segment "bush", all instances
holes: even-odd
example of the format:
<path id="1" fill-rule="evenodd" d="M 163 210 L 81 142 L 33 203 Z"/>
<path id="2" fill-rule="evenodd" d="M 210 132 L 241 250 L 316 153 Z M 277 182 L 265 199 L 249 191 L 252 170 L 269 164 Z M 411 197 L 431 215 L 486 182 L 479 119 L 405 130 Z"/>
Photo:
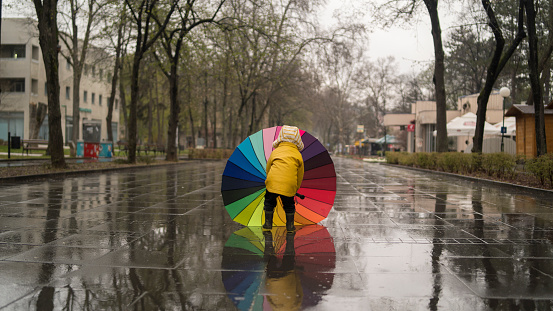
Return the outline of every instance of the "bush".
<path id="1" fill-rule="evenodd" d="M 434 170 L 437 166 L 437 164 L 438 154 L 433 152 L 431 153 L 422 152 L 420 153 L 416 153 L 416 156 L 414 165 L 421 168 Z"/>
<path id="2" fill-rule="evenodd" d="M 189 159 L 225 159 L 230 157 L 233 151 L 234 150 L 226 149 L 188 149 L 188 155 Z"/>
<path id="3" fill-rule="evenodd" d="M 387 163 L 392 164 L 399 164 L 399 162 L 400 152 L 387 152 L 385 158 Z"/>
<path id="4" fill-rule="evenodd" d="M 137 162 L 141 163 L 150 164 L 155 161 L 155 156 L 150 156 L 146 155 L 144 156 L 138 156 L 137 161 Z"/>
<path id="5" fill-rule="evenodd" d="M 504 177 L 505 176 L 512 176 L 515 174 L 516 160 L 515 156 L 505 153 L 492 153 L 490 154 L 482 154 L 482 163 L 481 165 L 485 172 L 490 176 Z"/>
<path id="6" fill-rule="evenodd" d="M 525 166 L 526 170 L 539 179 L 540 183 L 544 186 L 546 180 L 549 180 L 551 187 L 553 187 L 553 154 L 546 154 L 537 158 L 528 160 Z"/>

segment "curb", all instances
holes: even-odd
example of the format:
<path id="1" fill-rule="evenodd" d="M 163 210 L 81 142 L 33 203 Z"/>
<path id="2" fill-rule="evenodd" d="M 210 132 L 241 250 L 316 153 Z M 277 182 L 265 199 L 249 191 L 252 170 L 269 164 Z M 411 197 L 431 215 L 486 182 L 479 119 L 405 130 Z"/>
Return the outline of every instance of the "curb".
<path id="1" fill-rule="evenodd" d="M 455 177 L 472 181 L 482 183 L 492 184 L 494 185 L 508 187 L 525 190 L 525 191 L 535 193 L 545 193 L 553 195 L 553 190 L 544 189 L 509 183 L 487 179 L 480 178 L 452 173 L 431 170 L 400 165 L 396 164 L 383 163 L 379 163 L 380 165 L 384 165 L 401 168 L 424 172 L 438 174 L 451 177 Z"/>
<path id="2" fill-rule="evenodd" d="M 139 169 L 156 167 L 157 166 L 164 166 L 179 165 L 190 164 L 192 161 L 184 160 L 186 161 L 172 163 L 168 163 L 148 164 L 131 166 L 121 167 L 116 167 L 100 169 L 81 170 L 71 171 L 57 172 L 42 174 L 28 175 L 24 175 L 0 178 L 0 184 L 11 182 L 15 182 L 24 180 L 27 181 L 34 181 L 46 179 L 56 177 L 68 177 L 85 174 L 94 173 L 100 173 L 121 170 Z"/>

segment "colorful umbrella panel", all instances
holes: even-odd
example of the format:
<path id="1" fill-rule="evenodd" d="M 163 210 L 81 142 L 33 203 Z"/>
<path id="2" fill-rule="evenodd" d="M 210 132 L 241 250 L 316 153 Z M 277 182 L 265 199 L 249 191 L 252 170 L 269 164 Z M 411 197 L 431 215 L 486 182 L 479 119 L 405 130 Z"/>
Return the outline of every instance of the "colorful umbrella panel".
<path id="1" fill-rule="evenodd" d="M 225 207 L 232 219 L 237 222 L 246 226 L 261 226 L 264 221 L 264 213 L 263 209 L 265 192 L 266 164 L 273 149 L 272 144 L 279 134 L 281 126 L 261 130 L 245 139 L 234 151 L 227 163 L 223 173 L 221 190 Z M 304 162 L 304 178 L 298 193 L 304 195 L 304 199 L 296 198 L 296 209 L 295 222 L 300 225 L 315 224 L 326 218 L 333 205 L 336 191 L 336 175 L 333 162 L 327 150 L 315 137 L 304 131 L 299 130 L 305 147 L 301 152 Z M 279 198 L 273 219 L 274 225 L 281 226 L 285 224 L 285 214 Z"/>

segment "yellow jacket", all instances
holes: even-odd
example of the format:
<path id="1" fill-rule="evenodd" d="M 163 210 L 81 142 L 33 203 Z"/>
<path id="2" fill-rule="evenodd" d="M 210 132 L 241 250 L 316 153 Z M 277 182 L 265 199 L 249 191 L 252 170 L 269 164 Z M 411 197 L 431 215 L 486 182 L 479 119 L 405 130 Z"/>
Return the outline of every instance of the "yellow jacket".
<path id="1" fill-rule="evenodd" d="M 294 196 L 301 185 L 304 173 L 304 166 L 303 159 L 297 147 L 294 143 L 284 141 L 279 143 L 277 148 L 273 150 L 268 160 L 266 168 L 267 176 L 265 184 L 268 191 L 274 193 L 290 197 Z"/>

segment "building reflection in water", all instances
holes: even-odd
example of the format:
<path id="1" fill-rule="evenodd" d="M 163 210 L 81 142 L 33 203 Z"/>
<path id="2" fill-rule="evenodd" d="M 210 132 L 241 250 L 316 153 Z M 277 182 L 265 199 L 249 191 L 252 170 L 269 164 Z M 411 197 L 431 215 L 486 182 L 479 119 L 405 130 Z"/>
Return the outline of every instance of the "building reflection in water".
<path id="1" fill-rule="evenodd" d="M 336 260 L 336 254 L 332 237 L 324 226 L 316 225 L 311 225 L 298 228 L 296 232 L 291 234 L 286 232 L 284 227 L 275 227 L 270 231 L 263 232 L 261 227 L 249 227 L 238 230 L 231 235 L 224 246 L 222 264 L 222 279 L 228 296 L 239 310 L 297 310 L 315 306 L 321 301 L 327 290 L 331 288 L 334 278 L 334 271 Z"/>

